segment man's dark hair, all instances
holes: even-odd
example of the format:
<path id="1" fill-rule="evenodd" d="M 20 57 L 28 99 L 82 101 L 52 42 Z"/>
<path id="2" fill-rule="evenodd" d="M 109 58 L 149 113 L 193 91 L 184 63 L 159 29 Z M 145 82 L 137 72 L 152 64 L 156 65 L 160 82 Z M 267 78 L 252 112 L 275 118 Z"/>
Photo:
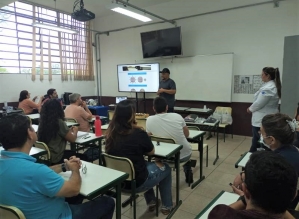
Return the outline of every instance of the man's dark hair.
<path id="1" fill-rule="evenodd" d="M 47 92 L 47 96 L 50 97 L 50 95 L 54 95 L 52 94 L 57 90 L 53 88 L 49 89 Z"/>
<path id="2" fill-rule="evenodd" d="M 28 117 L 23 115 L 18 114 L 14 114 L 12 115 L 6 116 L 0 119 L 0 142 L 3 146 L 5 150 L 6 150 L 14 148 L 20 148 L 24 145 L 27 140 L 28 134 L 28 128 L 30 128 L 30 121 Z"/>
<path id="3" fill-rule="evenodd" d="M 154 108 L 157 114 L 158 113 L 166 112 L 167 101 L 166 100 L 164 97 L 156 97 L 153 102 Z"/>
<path id="4" fill-rule="evenodd" d="M 269 213 L 276 214 L 280 214 L 285 212 L 290 204 L 294 198 L 296 193 L 298 177 L 294 167 L 290 164 L 280 155 L 274 153 L 270 151 L 262 151 L 260 152 L 256 152 L 251 155 L 250 158 L 245 167 L 245 184 L 251 196 L 252 204 L 257 207 L 261 208 Z"/>

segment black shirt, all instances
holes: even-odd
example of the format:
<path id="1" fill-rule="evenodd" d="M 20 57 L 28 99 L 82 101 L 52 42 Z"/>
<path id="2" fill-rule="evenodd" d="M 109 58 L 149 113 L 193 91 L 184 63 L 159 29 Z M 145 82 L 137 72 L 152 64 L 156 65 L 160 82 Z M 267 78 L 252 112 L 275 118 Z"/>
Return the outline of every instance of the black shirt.
<path id="1" fill-rule="evenodd" d="M 168 90 L 176 90 L 176 86 L 175 82 L 172 79 L 168 78 L 170 79 L 160 81 L 159 85 L 159 89 L 162 88 Z M 165 98 L 167 102 L 169 108 L 173 108 L 175 103 L 175 94 L 173 94 L 161 93 L 160 96 Z"/>
<path id="2" fill-rule="evenodd" d="M 152 151 L 154 147 L 149 137 L 146 132 L 138 128 L 135 128 L 132 133 L 128 135 L 124 135 L 118 143 L 112 148 L 107 152 L 108 154 L 120 157 L 125 157 L 131 160 L 133 164 L 135 171 L 136 183 L 136 187 L 138 187 L 144 183 L 148 176 L 148 171 L 146 166 L 146 162 L 143 156 Z M 129 184 L 127 184 L 126 188 L 129 189 Z"/>
<path id="3" fill-rule="evenodd" d="M 274 152 L 279 154 L 285 158 L 291 165 L 293 165 L 297 173 L 299 174 L 299 152 L 297 148 L 295 146 L 291 145 L 282 145 L 282 146 L 275 150 L 274 151 Z"/>

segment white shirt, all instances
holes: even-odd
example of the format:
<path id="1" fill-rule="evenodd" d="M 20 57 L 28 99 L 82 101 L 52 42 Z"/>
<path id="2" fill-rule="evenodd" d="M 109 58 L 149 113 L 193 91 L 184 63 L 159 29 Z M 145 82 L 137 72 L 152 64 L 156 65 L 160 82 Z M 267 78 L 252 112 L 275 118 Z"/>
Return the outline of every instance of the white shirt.
<path id="1" fill-rule="evenodd" d="M 253 103 L 249 108 L 249 109 L 252 113 L 252 126 L 259 127 L 261 126 L 261 123 L 262 119 L 265 115 L 277 113 L 278 111 L 278 105 L 279 99 L 276 86 L 274 81 L 272 80 L 271 80 L 262 85 L 262 87 L 255 93 L 254 97 L 254 101 Z"/>
<path id="2" fill-rule="evenodd" d="M 183 129 L 186 125 L 186 124 L 182 116 L 176 113 L 161 113 L 163 114 L 158 114 L 148 117 L 146 123 L 146 128 L 147 132 L 151 132 L 152 134 L 160 137 L 173 138 L 176 142 L 176 144 L 184 145 L 183 146 L 182 150 L 181 148 L 180 159 L 182 159 L 191 155 L 192 151 L 192 149 L 184 134 Z"/>

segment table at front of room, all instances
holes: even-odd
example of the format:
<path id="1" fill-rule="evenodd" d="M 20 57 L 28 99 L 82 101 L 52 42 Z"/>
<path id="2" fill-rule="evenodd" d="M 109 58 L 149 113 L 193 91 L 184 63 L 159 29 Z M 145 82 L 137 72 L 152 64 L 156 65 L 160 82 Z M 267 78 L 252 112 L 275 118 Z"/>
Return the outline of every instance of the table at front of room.
<path id="1" fill-rule="evenodd" d="M 199 166 L 200 176 L 198 180 L 194 182 L 191 186 L 191 189 L 195 188 L 201 181 L 205 179 L 205 176 L 203 176 L 203 138 L 206 133 L 207 132 L 203 131 L 189 130 L 189 137 L 186 139 L 193 142 L 197 142 L 198 143 L 199 159 Z"/>
<path id="2" fill-rule="evenodd" d="M 116 218 L 119 219 L 121 218 L 121 183 L 128 178 L 128 174 L 123 172 L 118 171 L 88 162 L 82 161 L 82 166 L 86 164 L 87 172 L 84 174 L 80 169 L 80 173 L 82 180 L 82 182 L 80 190 L 80 194 L 87 198 L 87 199 L 91 201 L 95 198 L 101 194 L 103 194 L 112 188 L 116 188 Z M 72 172 L 68 171 L 69 172 L 64 172 L 58 173 L 66 180 L 68 180 Z"/>
<path id="3" fill-rule="evenodd" d="M 155 154 L 148 157 L 150 161 L 151 157 L 155 157 L 163 159 L 169 159 L 174 157 L 175 162 L 176 176 L 176 206 L 174 206 L 172 210 L 168 216 L 165 218 L 171 218 L 182 203 L 182 200 L 180 200 L 179 195 L 179 184 L 180 176 L 179 178 L 180 172 L 180 151 L 183 147 L 182 145 L 159 142 L 159 145 L 157 145 L 157 142 L 153 141 L 152 142 L 155 148 Z"/>
<path id="4" fill-rule="evenodd" d="M 91 148 L 91 143 L 95 143 L 98 142 L 98 145 L 95 147 L 94 148 L 98 147 L 99 149 L 99 156 L 98 161 L 99 159 L 99 165 L 102 165 L 101 155 L 100 157 L 102 151 L 101 146 L 101 140 L 105 137 L 104 135 L 100 136 L 97 136 L 93 133 L 86 133 L 88 134 L 83 136 L 77 137 L 77 138 L 74 143 L 70 143 L 70 146 L 72 151 L 76 151 L 81 150 L 87 148 Z M 79 145 L 80 145 L 80 147 L 76 147 Z"/>
<path id="5" fill-rule="evenodd" d="M 190 122 L 186 122 L 187 126 L 196 126 L 201 130 L 207 131 L 216 132 L 216 157 L 213 163 L 214 166 L 219 158 L 219 144 L 218 146 L 219 141 L 217 140 L 219 140 L 218 136 L 219 132 L 219 124 L 220 122 L 218 120 L 214 123 L 202 123 Z"/>
<path id="6" fill-rule="evenodd" d="M 224 192 L 226 191 L 221 191 L 204 209 L 194 218 L 197 219 L 207 219 L 210 212 L 216 205 L 222 204 L 229 205 L 237 201 L 240 196 L 234 193 Z"/>

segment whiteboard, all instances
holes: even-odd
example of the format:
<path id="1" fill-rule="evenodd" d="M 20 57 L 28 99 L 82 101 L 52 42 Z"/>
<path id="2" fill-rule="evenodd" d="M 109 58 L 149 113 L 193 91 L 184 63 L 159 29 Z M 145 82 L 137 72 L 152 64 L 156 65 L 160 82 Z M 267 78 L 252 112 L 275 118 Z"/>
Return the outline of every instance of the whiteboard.
<path id="1" fill-rule="evenodd" d="M 198 56 L 159 60 L 161 70 L 168 67 L 171 73 L 170 76 L 176 83 L 176 87 L 177 91 L 175 97 L 178 100 L 191 100 L 198 101 L 221 102 L 231 102 L 232 98 L 233 63 L 233 54 L 221 54 L 217 55 L 198 55 Z"/>

